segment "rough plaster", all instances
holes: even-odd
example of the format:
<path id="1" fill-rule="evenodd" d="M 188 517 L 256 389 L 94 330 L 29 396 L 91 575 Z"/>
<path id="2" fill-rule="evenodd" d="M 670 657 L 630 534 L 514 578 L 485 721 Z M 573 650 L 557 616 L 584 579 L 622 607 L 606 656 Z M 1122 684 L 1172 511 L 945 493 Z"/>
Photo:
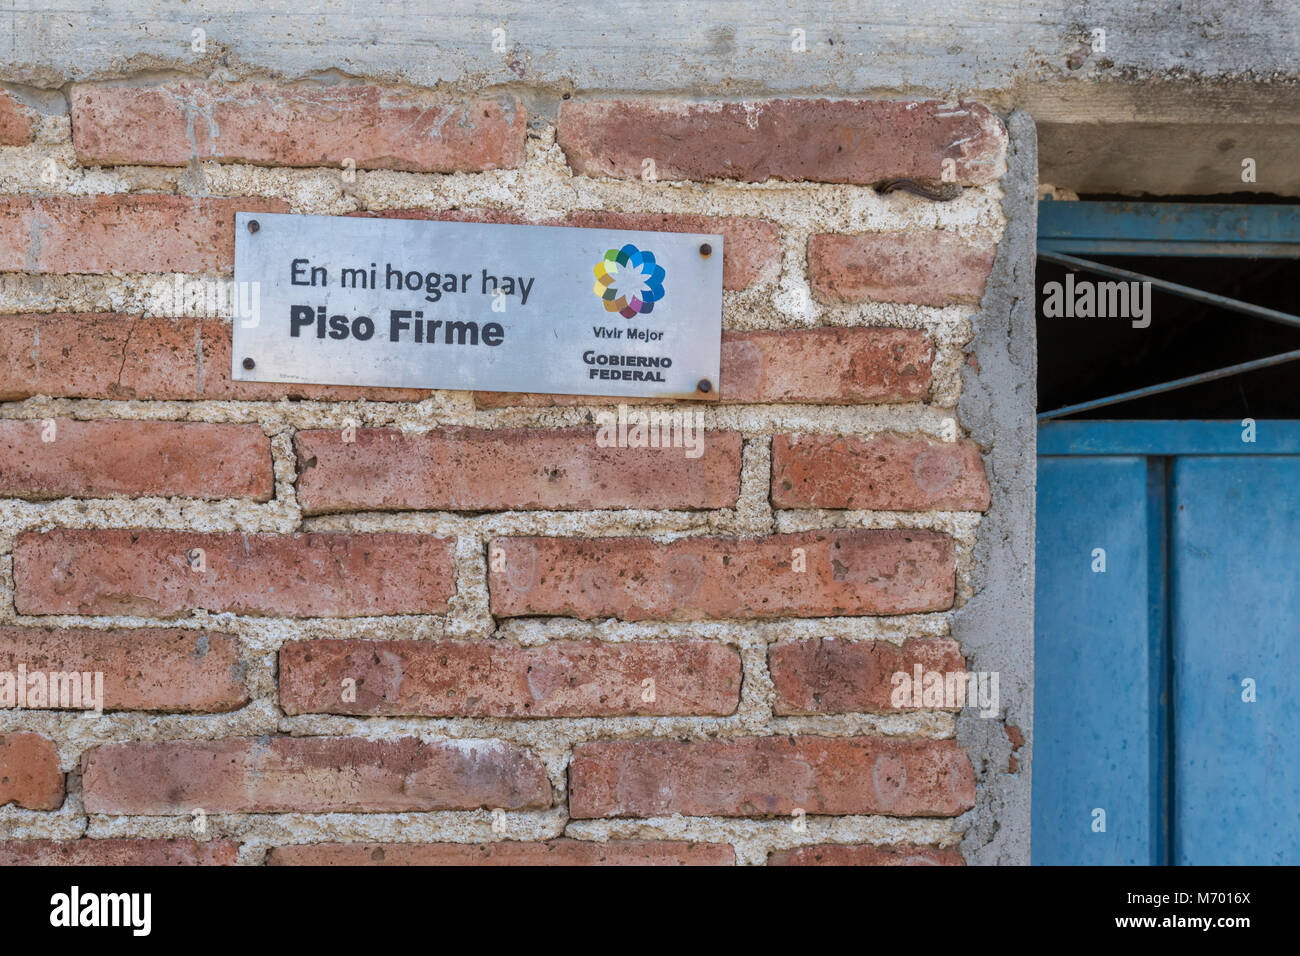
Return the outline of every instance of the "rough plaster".
<path id="1" fill-rule="evenodd" d="M 0 77 L 46 87 L 74 79 L 107 78 L 145 69 L 269 71 L 289 79 L 343 72 L 423 85 L 462 84 L 476 88 L 513 83 L 569 89 L 665 91 L 694 89 L 713 97 L 758 91 L 829 92 L 852 90 L 1008 92 L 1025 83 L 1080 78 L 1138 78 L 1160 74 L 1259 80 L 1296 76 L 1295 39 L 1300 33 L 1300 7 L 1286 2 L 1120 0 L 947 0 L 922 6 L 905 0 L 800 0 L 773 6 L 733 0 L 655 5 L 652 13 L 630 0 L 552 4 L 516 0 L 453 0 L 416 6 L 402 0 L 316 0 L 309 4 L 268 4 L 255 0 L 180 1 L 174 0 L 63 0 L 55 17 L 42 0 L 10 0 L 0 20 Z M 1091 30 L 1106 29 L 1106 51 L 1092 52 Z M 804 29 L 806 51 L 793 50 L 793 29 Z M 204 29 L 205 51 L 193 50 L 193 29 Z"/>
<path id="2" fill-rule="evenodd" d="M 1030 787 L 1032 769 L 1034 538 L 1036 462 L 1036 343 L 1034 281 L 1036 225 L 1037 161 L 1034 123 L 1026 113 L 1015 112 L 1006 120 L 1011 142 L 1003 201 L 1007 224 L 968 350 L 979 363 L 962 367 L 963 392 L 958 404 L 962 424 L 983 448 L 993 498 L 974 550 L 975 594 L 953 618 L 953 635 L 960 641 L 971 671 L 998 671 L 1003 712 L 998 720 L 983 719 L 968 710 L 959 715 L 957 738 L 976 764 L 977 804 L 964 820 L 968 827 L 961 849 L 971 864 L 1029 863 Z M 1025 738 L 1016 755 L 1018 770 L 1007 773 L 1013 750 L 1005 726 L 1016 725 Z"/>
<path id="3" fill-rule="evenodd" d="M 560 97 L 645 92 L 708 99 L 779 95 L 973 96 L 1004 110 L 1025 109 L 1038 121 L 1043 180 L 1084 193 L 1218 194 L 1242 192 L 1300 197 L 1300 95 L 1300 5 L 1284 0 L 1032 0 L 948 0 L 924 5 L 898 0 L 809 0 L 772 6 L 739 0 L 655 5 L 653 15 L 628 0 L 601 3 L 455 0 L 414 6 L 403 0 L 319 0 L 293 8 L 246 0 L 64 0 L 56 17 L 41 0 L 11 0 L 0 12 L 0 84 L 47 114 L 66 111 L 65 87 L 76 80 L 151 82 L 169 76 L 239 79 L 270 78 L 332 83 L 356 78 L 519 95 L 534 119 L 553 122 Z M 1240 182 L 1240 160 L 1249 155 L 1260 164 L 1257 183 Z M 795 29 L 804 30 L 804 51 L 793 50 Z M 195 29 L 204 30 L 202 53 L 193 48 Z M 1104 50 L 1092 32 L 1105 30 Z"/>

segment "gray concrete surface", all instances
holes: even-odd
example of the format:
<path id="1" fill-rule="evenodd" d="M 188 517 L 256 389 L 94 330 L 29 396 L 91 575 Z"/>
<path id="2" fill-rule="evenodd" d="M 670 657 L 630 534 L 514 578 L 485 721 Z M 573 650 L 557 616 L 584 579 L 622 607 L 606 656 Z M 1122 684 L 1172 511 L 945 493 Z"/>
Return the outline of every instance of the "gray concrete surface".
<path id="1" fill-rule="evenodd" d="M 1018 111 L 1007 118 L 1010 145 L 1003 204 L 1007 225 L 966 352 L 978 357 L 978 370 L 968 362 L 963 368 L 961 397 L 957 406 L 962 424 L 983 448 L 993 499 L 977 537 L 972 575 L 975 593 L 954 618 L 953 628 L 971 671 L 999 673 L 1000 718 L 985 718 L 968 708 L 958 718 L 958 740 L 971 756 L 977 775 L 977 804 L 960 822 L 967 827 L 961 850 L 970 864 L 1028 864 L 1030 844 L 1030 788 L 1032 768 L 1034 543 L 1036 459 L 1036 345 L 1034 277 L 1036 226 L 1036 144 L 1033 120 Z M 1008 725 L 1022 733 L 1025 741 L 1014 753 Z M 1013 755 L 1018 765 L 1015 773 L 1008 772 Z"/>
<path id="2" fill-rule="evenodd" d="M 76 80 L 151 79 L 165 72 L 219 78 L 266 76 L 331 82 L 356 76 L 419 85 L 517 89 L 542 119 L 552 119 L 560 95 L 594 92 L 667 93 L 706 98 L 788 95 L 975 96 L 1005 111 L 1024 108 L 1039 125 L 1041 180 L 1079 192 L 1172 195 L 1244 192 L 1300 197 L 1300 33 L 1300 3 L 1282 0 L 953 0 L 924 4 L 892 0 L 812 0 L 779 4 L 751 2 L 666 3 L 647 8 L 629 0 L 599 2 L 328 0 L 286 5 L 248 0 L 61 0 L 56 9 L 43 0 L 6 0 L 0 6 L 0 81 L 28 99 Z M 1254 157 L 1261 172 L 1255 184 L 1240 183 L 1240 163 Z"/>
<path id="3" fill-rule="evenodd" d="M 686 91 L 740 94 L 764 91 L 840 93 L 871 89 L 979 92 L 1010 90 L 1018 84 L 1061 76 L 1129 77 L 1177 75 L 1257 80 L 1296 74 L 1300 6 L 1285 0 L 1233 3 L 1228 0 L 948 0 L 944 2 L 808 0 L 777 4 L 731 1 L 647 5 L 629 0 L 571 3 L 375 0 L 320 0 L 295 4 L 241 0 L 190 3 L 171 0 L 62 0 L 53 8 L 43 0 L 8 0 L 0 16 L 11 36 L 0 39 L 0 75 L 39 85 L 55 80 L 111 76 L 130 68 L 177 68 L 202 56 L 191 50 L 191 29 L 205 29 L 208 52 L 232 69 L 252 68 L 297 77 L 336 70 L 426 85 L 445 82 L 490 85 L 521 82 L 607 90 Z M 805 30 L 806 52 L 791 49 L 794 29 Z M 1094 29 L 1106 30 L 1105 52 L 1092 50 Z"/>

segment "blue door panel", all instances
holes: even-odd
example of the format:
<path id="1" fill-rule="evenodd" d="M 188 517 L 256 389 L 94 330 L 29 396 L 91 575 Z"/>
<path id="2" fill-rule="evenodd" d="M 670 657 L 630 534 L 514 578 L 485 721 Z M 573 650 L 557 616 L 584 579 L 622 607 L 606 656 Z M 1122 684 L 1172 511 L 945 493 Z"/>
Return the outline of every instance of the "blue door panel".
<path id="1" fill-rule="evenodd" d="M 1035 740 L 1031 844 L 1034 863 L 1300 864 L 1300 453 L 1300 422 L 1259 421 L 1249 430 L 1234 422 L 1065 422 L 1040 427 L 1035 636 Z M 1092 571 L 1096 548 L 1106 549 L 1106 573 Z M 1097 810 L 1107 813 L 1104 834 L 1091 827 Z"/>
<path id="2" fill-rule="evenodd" d="M 1300 864 L 1300 592 L 1300 458 L 1267 456 L 1186 458 L 1177 460 L 1172 470 L 1172 591 L 1171 611 L 1175 688 L 1174 725 L 1174 862 L 1181 864 Z M 1243 700 L 1246 680 L 1254 681 L 1254 703 Z"/>
<path id="3" fill-rule="evenodd" d="M 1159 817 L 1161 776 L 1160 687 L 1164 672 L 1158 618 L 1153 620 L 1150 593 L 1160 590 L 1159 500 L 1151 501 L 1151 466 L 1141 457 L 1039 458 L 1038 469 L 1035 652 L 1035 743 L 1031 855 L 1036 864 L 1146 864 L 1159 862 L 1164 827 Z M 1104 551 L 1105 572 L 1095 570 L 1099 548 Z"/>

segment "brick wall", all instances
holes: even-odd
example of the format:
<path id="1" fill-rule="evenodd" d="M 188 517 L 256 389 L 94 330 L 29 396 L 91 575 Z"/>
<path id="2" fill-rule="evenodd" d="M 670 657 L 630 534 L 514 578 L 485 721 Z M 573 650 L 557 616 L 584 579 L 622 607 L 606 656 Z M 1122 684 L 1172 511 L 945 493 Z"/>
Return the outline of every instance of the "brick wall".
<path id="1" fill-rule="evenodd" d="M 72 84 L 62 114 L 16 90 L 0 98 L 0 670 L 102 672 L 103 716 L 30 706 L 0 713 L 0 862 L 325 863 L 961 864 L 958 847 L 985 768 L 959 745 L 952 706 L 895 707 L 892 674 L 965 667 L 952 618 L 973 595 L 972 556 L 990 494 L 983 449 L 965 436 L 956 410 L 973 323 L 1002 233 L 1007 136 L 999 118 L 979 104 L 840 100 L 692 103 L 527 93 L 462 95 L 360 84 L 143 82 Z M 230 380 L 230 316 L 179 305 L 166 294 L 178 281 L 231 278 L 236 210 L 720 232 L 726 239 L 720 403 L 698 408 L 705 426 L 703 450 L 603 447 L 596 430 L 617 399 L 240 383 Z M 950 202 L 871 188 L 896 176 L 964 186 Z M 666 408 L 631 400 L 627 414 Z"/>

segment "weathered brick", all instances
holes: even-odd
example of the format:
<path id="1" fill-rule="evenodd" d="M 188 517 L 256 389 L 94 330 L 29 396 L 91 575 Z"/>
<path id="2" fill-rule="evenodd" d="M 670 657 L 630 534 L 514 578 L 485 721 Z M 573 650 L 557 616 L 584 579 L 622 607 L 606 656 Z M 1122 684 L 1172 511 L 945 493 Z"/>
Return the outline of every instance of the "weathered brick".
<path id="1" fill-rule="evenodd" d="M 719 401 L 724 404 L 757 403 L 856 404 L 924 401 L 930 393 L 934 344 L 927 334 L 918 330 L 879 328 L 817 328 L 785 331 L 724 332 L 722 336 Z M 609 404 L 639 401 L 607 396 L 580 396 L 479 392 L 474 394 L 479 408 L 526 406 Z"/>
<path id="2" fill-rule="evenodd" d="M 591 742 L 575 745 L 569 776 L 571 814 L 574 818 L 645 817 L 678 814 L 693 816 L 784 816 L 802 808 L 808 815 L 877 814 L 896 816 L 954 816 L 974 806 L 974 773 L 969 760 L 953 740 L 911 740 L 869 737 L 822 738 L 808 737 L 759 737 L 698 741 L 647 739 Z"/>
<path id="3" fill-rule="evenodd" d="M 920 511 L 931 510 L 988 510 L 990 491 L 979 447 L 971 441 L 943 442 L 923 437 L 903 437 L 887 434 L 866 439 L 852 436 L 828 435 L 775 435 L 772 441 L 771 501 L 775 507 Z"/>
<path id="4" fill-rule="evenodd" d="M 291 86 L 268 84 L 226 84 L 180 81 L 146 88 L 76 84 L 71 89 L 73 144 L 82 163 L 182 166 L 195 159 L 280 166 L 340 166 L 349 158 L 357 169 L 390 169 L 425 172 L 480 171 L 522 165 L 527 121 L 523 105 L 514 97 L 461 98 L 426 90 L 398 90 L 366 84 Z"/>
<path id="5" fill-rule="evenodd" d="M 729 290 L 743 290 L 775 279 L 780 273 L 782 253 L 779 227 L 757 217 L 727 217 L 664 213 L 628 213 L 605 210 L 579 210 L 560 217 L 532 219 L 508 211 L 489 209 L 452 210 L 397 209 L 354 212 L 349 216 L 501 224 L 524 224 L 567 227 L 721 235 L 724 241 L 723 288 Z"/>
<path id="6" fill-rule="evenodd" d="M 817 234 L 808 241 L 808 275 L 815 299 L 828 304 L 875 301 L 914 304 L 940 307 L 965 303 L 978 303 L 982 298 L 994 258 L 995 246 L 990 242 L 966 240 L 938 232 L 920 234 L 842 235 Z"/>
<path id="7" fill-rule="evenodd" d="M 600 447 L 597 429 L 447 429 L 411 435 L 395 429 L 359 429 L 345 437 L 339 430 L 299 431 L 294 439 L 299 463 L 298 497 L 306 513 L 370 510 L 419 509 L 471 511 L 522 509 L 721 508 L 734 506 L 739 494 L 742 438 L 738 432 L 699 432 L 698 457 L 687 457 L 686 449 Z"/>
<path id="8" fill-rule="evenodd" d="M 59 529 L 19 534 L 14 547 L 15 606 L 22 614 L 102 614 L 174 617 L 198 610 L 297 617 L 347 617 L 386 614 L 441 613 L 456 588 L 450 541 L 425 535 L 400 533 L 350 534 L 199 533 L 186 531 Z M 194 549 L 204 550 L 202 571 L 186 555 Z"/>
<path id="9" fill-rule="evenodd" d="M 29 810 L 56 810 L 62 805 L 64 797 L 64 777 L 60 769 L 58 755 L 53 741 L 38 733 L 0 733 L 0 808 L 10 803 Z"/>
<path id="10" fill-rule="evenodd" d="M 284 644 L 280 652 L 280 700 L 286 714 L 321 713 L 474 717 L 558 717 L 640 715 L 726 715 L 734 712 L 739 700 L 741 668 L 738 652 L 724 645 L 702 641 L 678 641 L 614 643 L 557 641 L 534 647 L 521 647 L 499 641 L 407 641 L 314 640 Z M 341 701 L 342 680 L 355 680 L 355 702 Z M 653 700 L 647 700 L 646 678 L 653 679 Z"/>
<path id="11" fill-rule="evenodd" d="M 820 844 L 773 852 L 767 859 L 767 866 L 962 866 L 966 863 L 957 850 L 907 845 L 887 846 Z"/>
<path id="12" fill-rule="evenodd" d="M 229 840 L 198 841 L 175 839 L 98 839 L 84 838 L 67 841 L 39 840 L 17 840 L 0 842 L 0 866 L 36 865 L 41 866 L 128 866 L 235 865 L 239 843 Z"/>
<path id="13" fill-rule="evenodd" d="M 493 808 L 516 809 L 550 807 L 551 789 L 541 762 L 523 749 L 497 741 L 423 741 L 411 737 L 375 740 L 352 737 L 273 737 L 196 741 L 138 742 L 106 744 L 83 755 L 83 798 L 89 813 L 130 814 L 187 814 L 196 806 L 208 812 L 372 812 Z"/>
<path id="14" fill-rule="evenodd" d="M 35 395 L 123 400 L 222 400 L 275 401 L 283 398 L 321 400 L 420 401 L 433 393 L 429 390 L 343 387 L 281 383 L 234 382 L 231 378 L 231 326 L 219 318 L 141 318 L 116 313 L 34 314 L 0 316 L 0 352 L 7 360 L 0 364 L 0 401 L 18 401 Z"/>
<path id="15" fill-rule="evenodd" d="M 929 396 L 934 345 L 928 334 L 918 330 L 878 328 L 821 328 L 804 330 L 733 333 L 724 336 L 722 355 L 723 367 L 721 401 L 735 403 L 861 404 L 920 401 Z"/>
<path id="16" fill-rule="evenodd" d="M 0 496 L 42 499 L 65 497 L 101 497 L 120 494 L 268 500 L 274 495 L 274 479 L 269 438 L 257 424 L 212 424 L 199 422 L 83 421 L 61 418 L 49 425 L 45 419 L 0 421 Z"/>
<path id="17" fill-rule="evenodd" d="M 954 181 L 970 186 L 992 182 L 1004 174 L 1008 134 L 999 118 L 983 104 L 861 100 L 793 99 L 724 103 L 666 103 L 661 101 L 613 99 L 563 102 L 559 116 L 558 141 L 572 167 L 581 174 L 627 179 L 640 178 L 646 158 L 653 160 L 660 180 L 775 180 L 870 184 L 892 177 L 943 179 L 943 160 L 953 160 Z"/>
<path id="18" fill-rule="evenodd" d="M 502 617 L 552 615 L 592 618 L 691 620 L 706 618 L 758 618 L 909 613 L 947 609 L 954 598 L 954 548 L 946 534 L 909 530 L 863 530 L 786 534 L 754 539 L 690 537 L 662 545 L 646 538 L 505 538 L 492 541 L 504 562 L 488 561 L 491 613 Z"/>
<path id="19" fill-rule="evenodd" d="M 35 132 L 35 113 L 4 90 L 0 90 L 0 146 L 19 146 L 28 144 L 34 140 Z"/>
<path id="20" fill-rule="evenodd" d="M 299 845 L 274 848 L 268 856 L 268 865 L 359 866 L 458 866 L 473 865 L 496 866 L 559 866 L 734 865 L 734 850 L 727 844 L 624 840 L 605 843 L 568 839 L 558 839 L 540 843 L 506 842 L 483 844 L 436 843 L 428 844 L 372 844 L 346 843 Z"/>
<path id="21" fill-rule="evenodd" d="M 16 626 L 0 627 L 0 671 L 14 671 L 21 662 L 29 671 L 103 673 L 103 709 L 107 711 L 217 712 L 234 710 L 249 701 L 244 678 L 245 665 L 237 638 L 204 630 L 158 629 L 95 630 L 76 628 L 47 629 Z"/>
<path id="22" fill-rule="evenodd" d="M 915 667 L 946 674 L 965 674 L 965 667 L 958 643 L 948 638 L 907 639 L 901 646 L 882 642 L 849 642 L 836 640 L 804 641 L 771 645 L 768 650 L 768 663 L 776 695 L 773 707 L 776 714 L 884 713 L 915 709 L 909 705 L 901 708 L 892 705 L 893 675 L 900 672 L 912 677 Z"/>
<path id="23" fill-rule="evenodd" d="M 1008 760 L 1008 773 L 1017 773 L 1019 764 L 1019 759 L 1016 755 L 1025 742 L 1023 731 L 1017 726 L 1013 724 L 1004 724 L 1004 731 L 1011 744 L 1012 752 Z"/>
<path id="24" fill-rule="evenodd" d="M 200 198 L 172 195 L 117 194 L 85 197 L 0 196 L 0 271 L 35 273 L 96 274 L 115 272 L 147 272 L 232 273 L 234 253 L 234 219 L 236 211 L 265 212 L 289 212 L 285 201 L 259 198 Z"/>

